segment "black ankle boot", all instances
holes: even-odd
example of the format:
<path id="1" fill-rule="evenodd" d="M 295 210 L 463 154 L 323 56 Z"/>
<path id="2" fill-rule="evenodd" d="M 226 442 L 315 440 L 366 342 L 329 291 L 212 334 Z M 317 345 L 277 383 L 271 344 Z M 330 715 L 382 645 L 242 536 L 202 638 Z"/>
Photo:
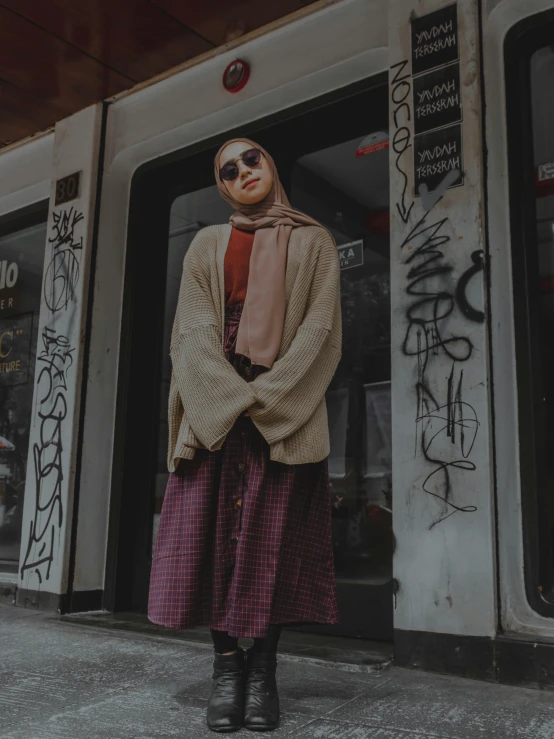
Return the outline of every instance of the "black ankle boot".
<path id="1" fill-rule="evenodd" d="M 239 648 L 236 653 L 229 655 L 221 655 L 215 653 L 212 691 L 208 701 L 207 712 L 207 723 L 210 730 L 217 732 L 228 732 L 235 731 L 241 728 L 243 724 L 244 692 L 244 651 Z"/>
<path id="2" fill-rule="evenodd" d="M 247 653 L 245 682 L 244 727 L 253 731 L 268 731 L 277 728 L 279 721 L 279 700 L 275 675 L 277 662 L 276 653 L 263 653 L 250 650 Z"/>

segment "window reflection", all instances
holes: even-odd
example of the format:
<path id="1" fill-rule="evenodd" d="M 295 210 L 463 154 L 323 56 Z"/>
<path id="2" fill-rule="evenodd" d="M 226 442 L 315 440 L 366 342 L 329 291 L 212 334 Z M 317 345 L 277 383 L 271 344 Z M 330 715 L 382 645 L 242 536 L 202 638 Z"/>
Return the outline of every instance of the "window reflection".
<path id="1" fill-rule="evenodd" d="M 341 295 L 343 326 L 343 356 L 327 394 L 331 448 L 329 467 L 331 484 L 335 564 L 338 579 L 344 582 L 379 583 L 392 577 L 390 356 L 390 259 L 388 225 L 388 149 L 384 148 L 362 156 L 357 156 L 363 138 L 356 138 L 300 157 L 293 167 L 291 181 L 291 201 L 293 206 L 317 219 L 332 232 L 339 248 L 349 258 L 341 259 Z"/>
<path id="2" fill-rule="evenodd" d="M 530 347 L 533 366 L 532 371 L 536 401 L 535 434 L 535 463 L 539 500 L 541 539 L 541 566 L 543 570 L 541 578 L 543 591 L 554 588 L 554 454 L 554 429 L 551 420 L 554 410 L 554 395 L 552 391 L 552 378 L 554 374 L 554 345 L 552 341 L 554 334 L 554 140 L 552 133 L 554 122 L 554 93 L 551 82 L 554 71 L 554 48 L 549 46 L 536 51 L 531 60 L 531 84 L 533 139 L 535 182 L 536 252 L 527 255 L 529 280 L 530 330 Z"/>
<path id="3" fill-rule="evenodd" d="M 0 570 L 16 570 L 20 552 L 22 519 L 33 394 L 35 361 L 37 349 L 38 325 L 46 234 L 46 224 L 41 224 L 0 238 Z"/>

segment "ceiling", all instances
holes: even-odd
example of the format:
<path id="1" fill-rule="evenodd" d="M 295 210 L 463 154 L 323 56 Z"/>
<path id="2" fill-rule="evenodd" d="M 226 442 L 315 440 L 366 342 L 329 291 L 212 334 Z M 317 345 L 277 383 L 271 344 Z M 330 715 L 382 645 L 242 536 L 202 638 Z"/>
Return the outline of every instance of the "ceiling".
<path id="1" fill-rule="evenodd" d="M 41 0 L 0 0 L 0 147 L 42 130 L 82 108 L 127 89 L 160 73 L 309 4 L 313 0 L 201 0 Z"/>

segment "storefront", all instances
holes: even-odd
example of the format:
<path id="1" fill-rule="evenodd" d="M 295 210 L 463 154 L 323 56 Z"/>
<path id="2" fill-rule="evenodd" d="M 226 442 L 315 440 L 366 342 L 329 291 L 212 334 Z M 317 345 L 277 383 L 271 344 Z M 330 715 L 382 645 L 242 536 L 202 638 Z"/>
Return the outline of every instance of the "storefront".
<path id="1" fill-rule="evenodd" d="M 293 205 L 325 224 L 334 234 L 340 253 L 344 341 L 343 358 L 327 395 L 332 448 L 330 466 L 335 553 L 340 597 L 345 617 L 341 628 L 332 631 L 392 639 L 392 548 L 390 385 L 390 268 L 388 221 L 388 150 L 382 144 L 387 126 L 387 87 L 383 74 L 321 98 L 310 105 L 247 126 L 247 134 L 271 151 Z M 121 549 L 132 552 L 128 571 L 118 575 L 128 586 L 128 593 L 118 588 L 119 609 L 145 609 L 152 547 L 167 479 L 167 399 L 170 375 L 169 343 L 184 254 L 200 227 L 227 221 L 232 211 L 221 199 L 213 182 L 213 157 L 222 141 L 236 132 L 226 132 L 196 149 L 181 151 L 133 174 L 130 205 L 130 237 L 134 252 L 126 276 L 125 314 L 131 318 L 125 334 L 127 369 L 119 371 L 129 378 L 126 406 L 120 420 L 123 447 L 121 500 L 123 520 L 133 517 L 133 530 L 117 543 Z M 157 450 L 151 455 L 141 454 L 138 465 L 136 449 Z M 159 244 L 152 259 L 151 244 Z"/>
<path id="2" fill-rule="evenodd" d="M 344 355 L 328 392 L 333 531 L 341 623 L 332 633 L 394 642 L 397 663 L 509 680 L 519 670 L 502 659 L 515 653 L 512 640 L 554 636 L 551 598 L 553 564 L 548 375 L 552 269 L 550 105 L 549 101 L 551 14 L 547 0 L 534 0 L 523 10 L 509 0 L 482 7 L 476 3 L 340 0 L 238 40 L 153 83 L 87 109 L 61 122 L 50 136 L 0 154 L 0 171 L 14 172 L 15 154 L 28 158 L 27 177 L 18 190 L 0 194 L 0 214 L 17 213 L 50 195 L 48 216 L 0 232 L 0 296 L 15 290 L 20 302 L 0 318 L 20 344 L 0 343 L 0 361 L 16 361 L 28 349 L 27 382 L 10 384 L 0 366 L 1 419 L 0 492 L 10 503 L 19 484 L 26 492 L 16 542 L 10 550 L 0 528 L 0 555 L 8 570 L 20 549 L 16 603 L 63 611 L 145 611 L 153 545 L 167 478 L 166 462 L 169 338 L 184 254 L 200 227 L 225 221 L 230 213 L 213 186 L 212 156 L 224 140 L 239 133 L 256 139 L 272 153 L 293 205 L 322 222 L 333 233 L 340 254 Z M 223 70 L 237 58 L 248 62 L 252 76 L 241 91 L 232 95 L 222 85 Z M 33 161 L 51 152 L 47 175 L 33 183 Z"/>

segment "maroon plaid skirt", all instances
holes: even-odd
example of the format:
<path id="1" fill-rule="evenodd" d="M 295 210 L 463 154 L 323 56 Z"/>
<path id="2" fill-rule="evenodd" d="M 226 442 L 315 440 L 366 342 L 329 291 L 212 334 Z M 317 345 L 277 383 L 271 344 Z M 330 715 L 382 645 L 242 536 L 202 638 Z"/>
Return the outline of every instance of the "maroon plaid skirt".
<path id="1" fill-rule="evenodd" d="M 307 622 L 333 624 L 339 621 L 336 601 L 327 461 L 311 464 L 287 465 L 270 460 L 268 445 L 249 417 L 240 416 L 219 451 L 197 450 L 194 460 L 181 460 L 177 471 L 169 477 L 154 548 L 147 617 L 154 623 L 177 629 L 206 625 L 237 637 L 262 637 L 267 633 L 268 625 Z M 225 353 L 240 374 L 250 380 L 256 373 L 245 358 L 233 353 L 242 306 L 234 306 L 226 312 Z"/>

